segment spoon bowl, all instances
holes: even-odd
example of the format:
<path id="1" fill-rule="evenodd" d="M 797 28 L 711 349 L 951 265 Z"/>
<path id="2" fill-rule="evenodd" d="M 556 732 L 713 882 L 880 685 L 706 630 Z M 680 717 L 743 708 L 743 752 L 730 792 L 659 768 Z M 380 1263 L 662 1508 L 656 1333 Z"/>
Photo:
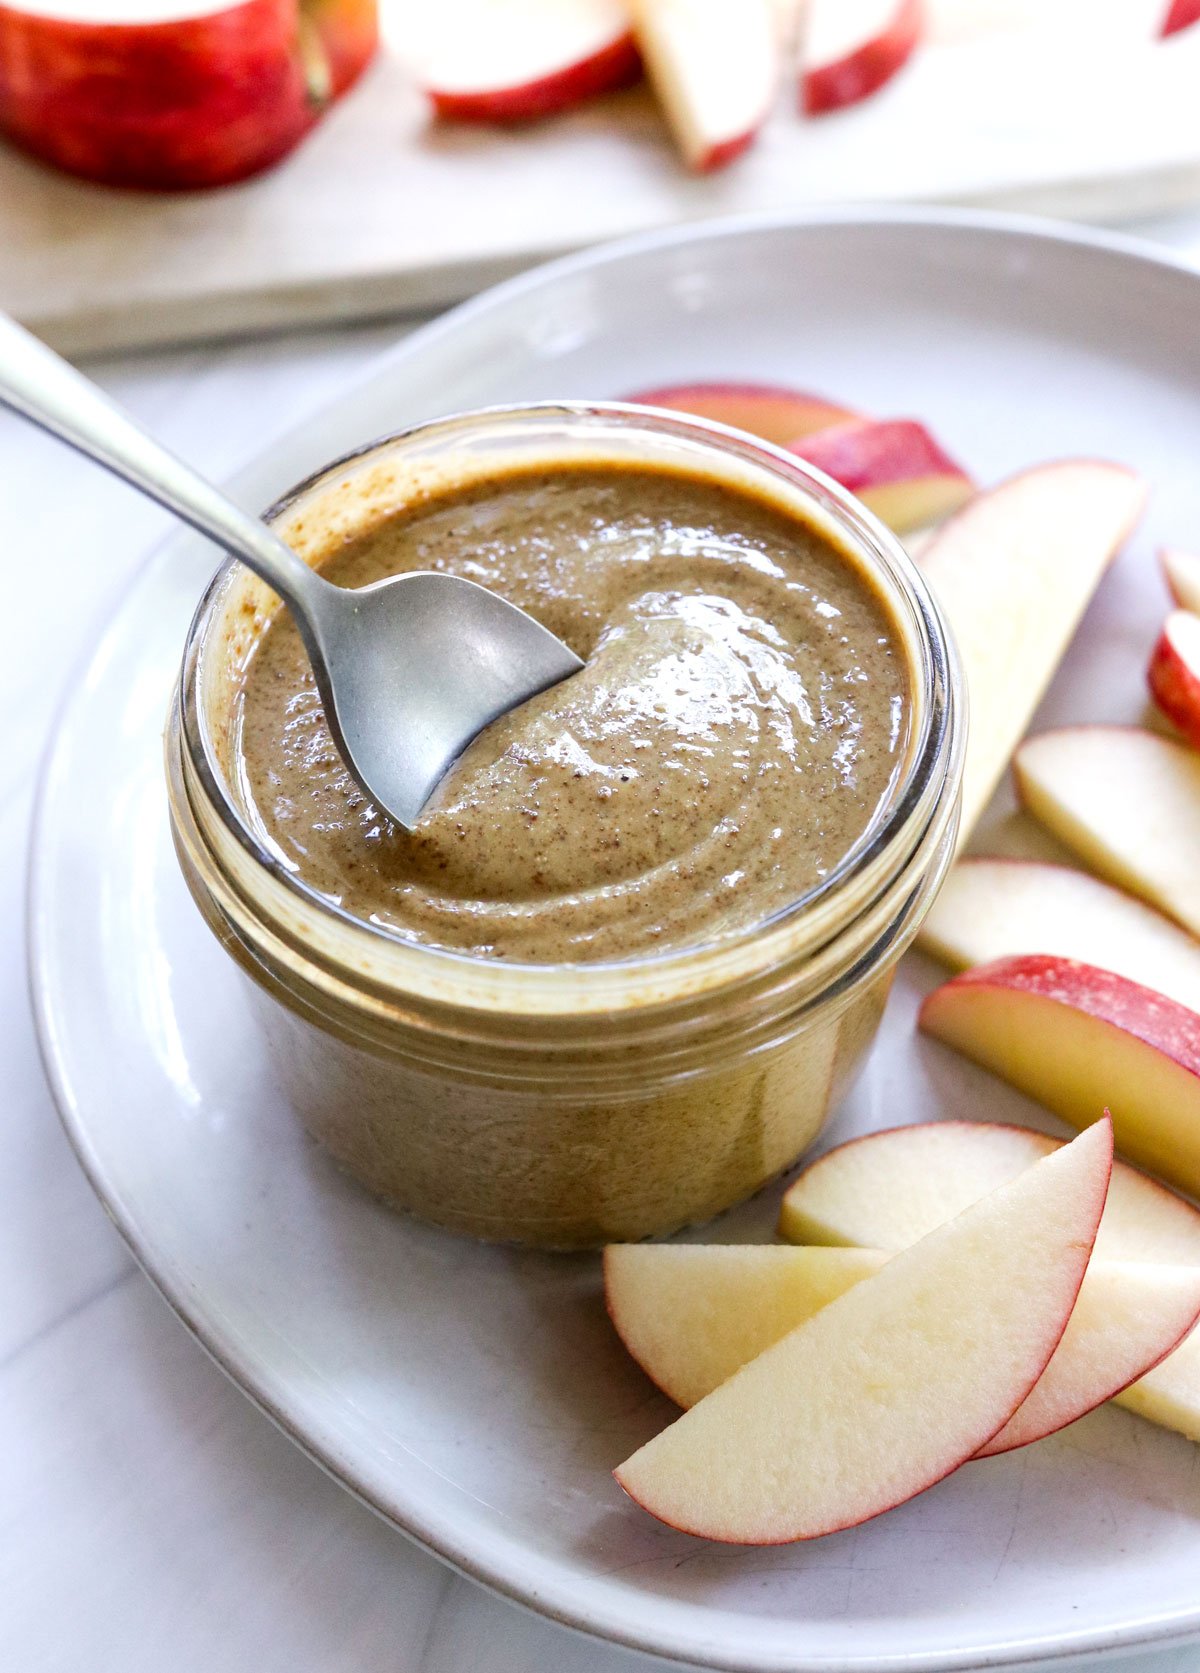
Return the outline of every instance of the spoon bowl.
<path id="1" fill-rule="evenodd" d="M 450 764 L 489 722 L 583 666 L 571 650 L 525 612 L 475 582 L 431 572 L 408 573 L 361 589 L 343 589 L 323 579 L 262 522 L 248 514 L 150 437 L 94 384 L 11 320 L 0 314 L 0 402 L 72 446 L 175 514 L 248 566 L 282 598 L 296 620 L 317 681 L 335 744 L 354 780 L 388 817 L 410 830 Z"/>

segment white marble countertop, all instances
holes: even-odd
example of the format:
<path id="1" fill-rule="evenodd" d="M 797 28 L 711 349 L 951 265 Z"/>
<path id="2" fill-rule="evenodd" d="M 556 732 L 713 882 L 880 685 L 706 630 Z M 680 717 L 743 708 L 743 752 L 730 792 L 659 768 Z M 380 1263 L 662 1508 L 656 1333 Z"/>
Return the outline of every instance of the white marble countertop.
<path id="1" fill-rule="evenodd" d="M 619 1673 L 659 1664 L 587 1641 L 494 1598 L 415 1549 L 320 1473 L 209 1362 L 141 1275 L 90 1193 L 62 1135 L 41 1071 L 27 1002 L 22 921 L 27 834 L 37 763 L 66 673 L 167 519 L 123 488 L 16 421 L 0 417 L 0 514 L 7 581 L 15 594 L 0 658 L 0 703 L 7 718 L 0 770 L 0 1039 L 4 1047 L 3 1164 L 0 1168 L 0 1668 L 6 1673 L 417 1673 Z M 218 479 L 329 394 L 404 328 L 395 324 L 97 363 L 88 369 L 166 441 Z M 1139 228 L 1200 262 L 1200 209 Z M 1138 1658 L 1147 1673 L 1200 1669 L 1200 1646 Z"/>

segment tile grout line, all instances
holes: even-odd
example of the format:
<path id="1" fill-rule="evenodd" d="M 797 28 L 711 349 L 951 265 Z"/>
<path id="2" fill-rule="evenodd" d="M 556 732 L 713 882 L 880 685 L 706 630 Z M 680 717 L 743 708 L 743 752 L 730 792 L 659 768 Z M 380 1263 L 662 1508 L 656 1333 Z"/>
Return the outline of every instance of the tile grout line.
<path id="1" fill-rule="evenodd" d="M 18 1344 L 0 1359 L 0 1377 L 27 1354 L 53 1336 L 61 1329 L 117 1290 L 141 1270 L 130 1258 L 122 1269 L 99 1288 L 76 1302 L 35 1331 L 33 1335 Z"/>

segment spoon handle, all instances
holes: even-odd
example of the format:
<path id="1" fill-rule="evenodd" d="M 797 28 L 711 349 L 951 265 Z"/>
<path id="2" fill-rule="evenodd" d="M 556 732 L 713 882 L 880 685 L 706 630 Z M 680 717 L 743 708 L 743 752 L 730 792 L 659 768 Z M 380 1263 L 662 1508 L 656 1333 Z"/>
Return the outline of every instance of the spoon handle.
<path id="1" fill-rule="evenodd" d="M 78 450 L 162 505 L 248 565 L 306 621 L 317 605 L 317 595 L 325 583 L 264 524 L 236 507 L 224 494 L 146 434 L 136 422 L 86 377 L 8 317 L 0 313 L 0 402 Z"/>

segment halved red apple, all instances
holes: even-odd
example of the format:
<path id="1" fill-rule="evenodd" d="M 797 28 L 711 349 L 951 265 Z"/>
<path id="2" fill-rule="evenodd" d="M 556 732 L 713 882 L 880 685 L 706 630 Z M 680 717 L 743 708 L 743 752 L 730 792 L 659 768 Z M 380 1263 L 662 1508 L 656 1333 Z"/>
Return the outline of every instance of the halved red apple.
<path id="1" fill-rule="evenodd" d="M 809 116 L 827 112 L 861 101 L 880 89 L 905 66 L 921 39 L 923 27 L 923 0 L 809 0 L 805 23 L 800 87 L 802 108 Z"/>
<path id="2" fill-rule="evenodd" d="M 1150 690 L 1158 706 L 1194 746 L 1200 747 L 1200 616 L 1184 609 L 1173 612 L 1168 618 L 1152 653 L 1147 675 Z"/>
<path id="3" fill-rule="evenodd" d="M 859 418 L 807 435 L 793 437 L 789 449 L 826 473 L 857 496 L 896 533 L 906 533 L 942 519 L 961 507 L 975 493 L 975 484 L 965 471 L 947 454 L 923 425 L 912 419 L 871 420 Z"/>
<path id="4" fill-rule="evenodd" d="M 504 0 L 438 0 L 438 4 L 424 9 L 416 22 L 419 38 L 415 52 L 419 77 L 439 116 L 460 121 L 507 123 L 543 118 L 596 95 L 630 84 L 641 75 L 641 61 L 623 0 Z"/>
<path id="5" fill-rule="evenodd" d="M 1163 549 L 1160 554 L 1160 561 L 1168 588 L 1176 604 L 1181 608 L 1200 614 L 1200 556 L 1177 549 Z"/>
<path id="6" fill-rule="evenodd" d="M 776 94 L 779 73 L 780 29 L 773 0 L 629 0 L 635 35 L 657 95 L 685 162 L 699 172 L 722 167 L 748 148 L 769 113 Z"/>
<path id="7" fill-rule="evenodd" d="M 851 410 L 812 393 L 776 385 L 745 381 L 713 381 L 660 386 L 640 390 L 622 398 L 632 403 L 673 410 L 737 428 L 779 446 L 787 446 L 808 435 L 846 422 L 859 416 Z"/>
<path id="8" fill-rule="evenodd" d="M 277 161 L 314 125 L 324 108 L 350 86 L 374 54 L 377 41 L 376 0 L 251 0 L 224 6 L 193 0 L 29 0 L 21 8 L 0 4 L 0 131 L 30 152 L 72 173 L 114 185 L 170 189 L 210 187 L 247 177 Z"/>
<path id="9" fill-rule="evenodd" d="M 1032 955 L 1000 960 L 958 975 L 926 997 L 920 1012 L 920 1028 L 997 1074 L 1077 1128 L 1085 1127 L 1110 1109 L 1118 1146 L 1134 1162 L 1190 1193 L 1200 1192 L 1200 1015 L 1157 992 L 1114 973 L 1069 959 Z"/>

